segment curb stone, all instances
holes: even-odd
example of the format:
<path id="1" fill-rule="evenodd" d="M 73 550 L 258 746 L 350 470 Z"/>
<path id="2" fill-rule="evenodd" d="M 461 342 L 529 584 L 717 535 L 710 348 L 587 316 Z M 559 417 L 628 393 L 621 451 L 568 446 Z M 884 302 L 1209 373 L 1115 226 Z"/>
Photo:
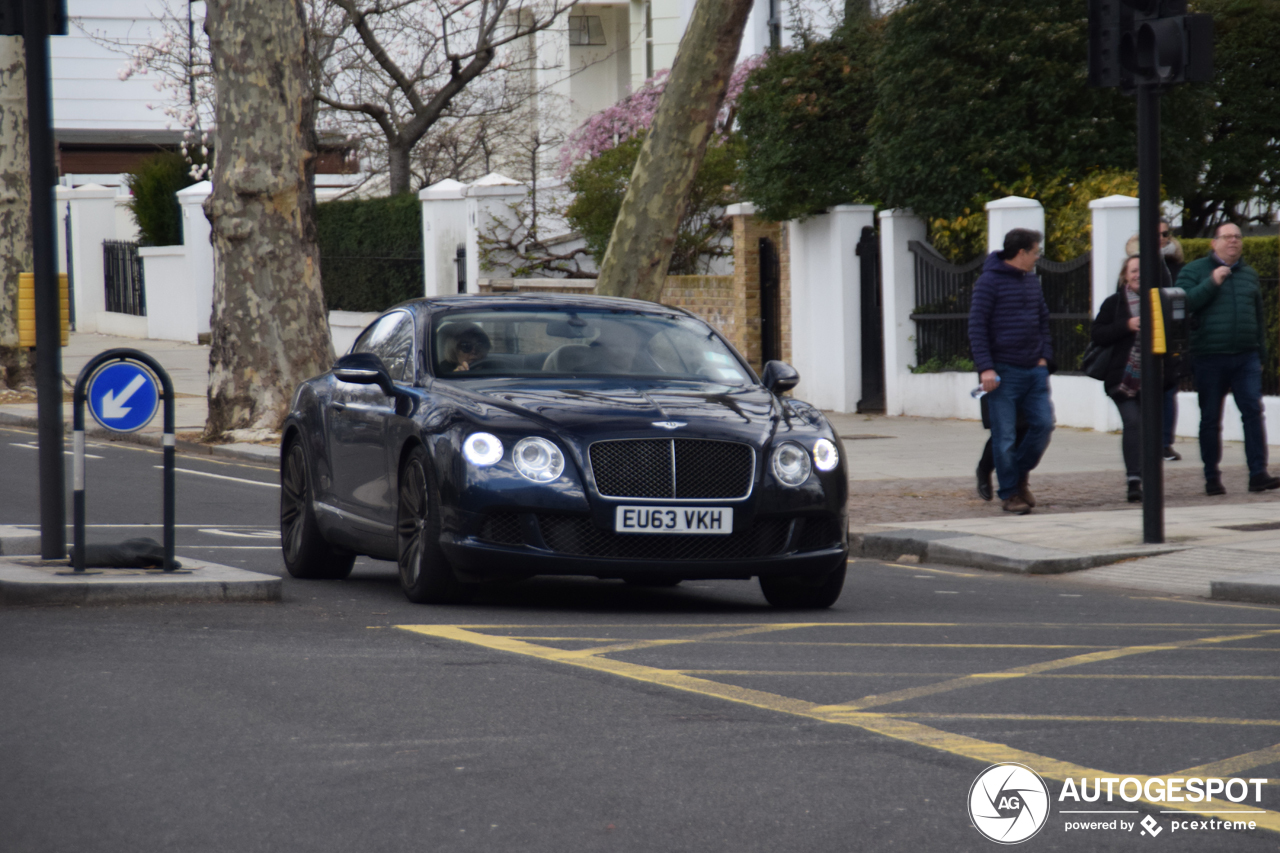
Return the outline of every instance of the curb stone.
<path id="1" fill-rule="evenodd" d="M 173 603 L 280 602 L 284 580 L 280 577 L 183 557 L 183 572 L 172 574 L 151 570 L 108 569 L 98 573 L 78 576 L 55 574 L 68 569 L 67 561 L 43 561 L 38 558 L 0 561 L 0 605 L 55 605 Z"/>
<path id="2" fill-rule="evenodd" d="M 1224 580 L 1213 580 L 1210 585 L 1212 599 L 1268 604 L 1280 604 L 1280 572 L 1272 571 Z"/>
<path id="3" fill-rule="evenodd" d="M 1079 571 L 1138 557 L 1145 557 L 1185 550 L 1186 546 L 1159 545 L 1081 553 L 1020 543 L 962 532 L 925 529 L 906 529 L 884 532 L 867 531 L 850 534 L 851 550 L 863 557 L 892 561 L 905 554 L 917 556 L 921 561 L 996 571 L 1029 574 L 1055 574 Z"/>

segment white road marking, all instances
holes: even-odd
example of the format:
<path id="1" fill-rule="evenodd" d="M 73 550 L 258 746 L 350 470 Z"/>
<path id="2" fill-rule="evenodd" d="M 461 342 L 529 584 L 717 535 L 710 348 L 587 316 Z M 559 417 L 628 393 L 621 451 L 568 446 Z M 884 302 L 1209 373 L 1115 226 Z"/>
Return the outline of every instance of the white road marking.
<path id="1" fill-rule="evenodd" d="M 39 449 L 38 445 L 31 443 L 11 443 L 11 446 L 35 450 Z M 92 454 L 86 453 L 84 458 L 95 459 L 103 459 L 104 457 Z M 74 454 L 70 451 L 64 451 L 64 455 L 70 456 Z"/>
<path id="2" fill-rule="evenodd" d="M 278 539 L 279 535 L 278 531 L 267 529 L 251 530 L 247 532 L 240 532 L 218 528 L 203 528 L 199 532 L 208 534 L 244 538 L 267 539 Z"/>
<path id="3" fill-rule="evenodd" d="M 193 474 L 206 477 L 243 483 L 279 489 L 279 484 L 229 476 L 210 473 L 191 469 L 175 468 L 175 471 L 182 473 Z M 155 465 L 153 468 L 163 470 L 163 465 Z"/>

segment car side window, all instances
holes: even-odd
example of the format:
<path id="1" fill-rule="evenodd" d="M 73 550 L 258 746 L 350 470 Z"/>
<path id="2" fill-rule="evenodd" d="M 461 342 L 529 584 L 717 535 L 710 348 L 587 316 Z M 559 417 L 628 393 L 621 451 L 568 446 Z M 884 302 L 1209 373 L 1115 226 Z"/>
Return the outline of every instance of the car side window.
<path id="1" fill-rule="evenodd" d="M 413 348 L 414 342 L 414 323 L 411 315 L 403 311 L 396 311 L 380 318 L 361 334 L 352 348 L 351 353 L 367 352 L 377 355 L 383 362 L 393 380 L 400 382 L 411 382 L 414 377 Z"/>

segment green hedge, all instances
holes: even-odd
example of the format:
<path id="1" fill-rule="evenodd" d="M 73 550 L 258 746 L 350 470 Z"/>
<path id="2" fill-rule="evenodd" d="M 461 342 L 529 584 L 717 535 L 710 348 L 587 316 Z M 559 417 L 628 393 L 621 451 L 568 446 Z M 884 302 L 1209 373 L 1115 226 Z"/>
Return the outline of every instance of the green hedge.
<path id="1" fill-rule="evenodd" d="M 179 245 L 183 243 L 180 206 L 175 193 L 197 182 L 190 174 L 192 166 L 180 152 L 162 151 L 141 161 L 133 172 L 126 174 L 125 181 L 133 197 L 128 204 L 139 230 L 139 243 L 144 246 L 162 246 Z"/>
<path id="2" fill-rule="evenodd" d="M 1248 237 L 1244 240 L 1243 256 L 1245 261 L 1257 271 L 1260 278 L 1276 278 L 1280 273 L 1280 237 Z M 1210 240 L 1202 238 L 1180 240 L 1187 262 L 1206 256 L 1210 250 Z"/>
<path id="3" fill-rule="evenodd" d="M 327 310 L 381 311 L 400 302 L 423 295 L 424 285 L 422 249 L 421 206 L 416 195 L 407 193 L 391 197 L 325 202 L 317 205 L 318 242 L 320 247 L 322 283 Z"/>

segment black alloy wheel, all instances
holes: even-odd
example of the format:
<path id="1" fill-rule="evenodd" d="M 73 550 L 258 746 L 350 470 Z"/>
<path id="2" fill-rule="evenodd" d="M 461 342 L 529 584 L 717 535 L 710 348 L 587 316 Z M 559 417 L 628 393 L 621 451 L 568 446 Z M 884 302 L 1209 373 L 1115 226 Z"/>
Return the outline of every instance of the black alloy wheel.
<path id="1" fill-rule="evenodd" d="M 469 601 L 474 591 L 473 585 L 459 583 L 439 544 L 440 532 L 439 503 L 431 464 L 424 449 L 418 446 L 410 454 L 400 471 L 397 528 L 399 574 L 402 588 L 410 601 L 417 603 L 448 604 Z"/>
<path id="2" fill-rule="evenodd" d="M 295 437 L 291 439 L 285 454 L 281 471 L 280 531 L 283 557 L 287 571 L 295 578 L 340 580 L 350 575 L 356 556 L 331 546 L 321 534 L 312 506 L 312 489 L 306 455 L 301 440 Z"/>
<path id="3" fill-rule="evenodd" d="M 834 604 L 840 596 L 847 571 L 847 562 L 840 565 L 828 574 L 813 580 L 802 578 L 774 577 L 760 577 L 759 581 L 761 589 L 766 599 L 772 606 L 782 609 L 825 609 Z"/>

